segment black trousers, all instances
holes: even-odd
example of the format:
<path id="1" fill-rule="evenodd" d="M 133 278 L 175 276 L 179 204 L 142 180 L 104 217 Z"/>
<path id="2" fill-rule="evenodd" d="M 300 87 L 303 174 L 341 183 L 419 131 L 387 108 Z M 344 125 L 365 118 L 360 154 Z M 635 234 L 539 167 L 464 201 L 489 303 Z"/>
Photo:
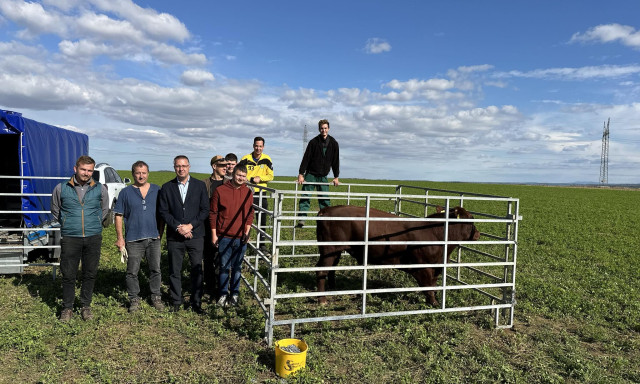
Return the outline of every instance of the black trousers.
<path id="1" fill-rule="evenodd" d="M 204 237 L 188 239 L 181 241 L 167 239 L 168 258 L 169 264 L 170 295 L 173 305 L 177 305 L 182 304 L 182 283 L 181 279 L 183 260 L 186 252 L 189 256 L 190 264 L 191 296 L 190 305 L 200 305 L 202 296 L 203 274 L 203 266 L 202 268 Z"/>
<path id="2" fill-rule="evenodd" d="M 257 220 L 260 213 L 262 214 L 260 222 L 260 228 L 266 231 L 267 220 L 267 216 L 269 216 L 264 212 L 259 212 L 256 208 L 255 212 L 256 222 L 257 225 Z M 260 197 L 258 193 L 256 193 L 253 197 L 253 204 L 257 206 L 260 206 Z M 262 198 L 262 203 L 261 207 L 264 209 L 268 209 L 268 200 L 265 194 Z"/>
<path id="3" fill-rule="evenodd" d="M 102 239 L 102 235 L 96 235 L 87 237 L 70 237 L 66 236 L 61 239 L 61 248 L 60 267 L 62 274 L 63 308 L 72 310 L 75 298 L 75 285 L 80 263 L 82 264 L 82 280 L 80 298 L 81 306 L 86 307 L 91 306 L 92 296 L 96 279 L 101 251 Z"/>
<path id="4" fill-rule="evenodd" d="M 203 279 L 204 291 L 212 296 L 215 295 L 218 289 L 218 283 L 220 260 L 218 248 L 214 247 L 211 241 L 211 230 L 207 229 L 208 231 L 204 238 L 203 263 Z"/>

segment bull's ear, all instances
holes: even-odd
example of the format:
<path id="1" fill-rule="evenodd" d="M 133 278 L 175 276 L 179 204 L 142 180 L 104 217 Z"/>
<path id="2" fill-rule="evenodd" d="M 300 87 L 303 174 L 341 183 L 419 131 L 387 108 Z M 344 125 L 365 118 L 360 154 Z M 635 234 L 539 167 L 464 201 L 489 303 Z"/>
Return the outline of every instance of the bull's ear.
<path id="1" fill-rule="evenodd" d="M 436 208 L 436 213 L 440 213 L 444 212 L 445 208 L 444 210 L 444 207 L 437 205 Z"/>
<path id="2" fill-rule="evenodd" d="M 456 215 L 457 219 L 460 219 L 460 213 L 461 207 L 457 207 L 453 209 L 453 213 Z"/>

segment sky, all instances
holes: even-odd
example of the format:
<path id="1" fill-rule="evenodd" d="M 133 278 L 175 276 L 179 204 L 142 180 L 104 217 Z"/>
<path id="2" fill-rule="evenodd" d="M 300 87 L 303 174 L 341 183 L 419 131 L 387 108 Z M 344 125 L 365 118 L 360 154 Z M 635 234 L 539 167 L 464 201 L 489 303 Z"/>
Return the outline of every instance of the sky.
<path id="1" fill-rule="evenodd" d="M 309 139 L 318 134 L 318 120 L 329 119 L 331 134 L 340 144 L 340 178 L 519 183 L 600 182 L 604 122 L 609 121 L 608 183 L 640 183 L 640 1 L 623 0 L 511 1 L 387 1 L 365 0 L 311 2 L 307 1 L 44 0 L 40 1 L 2 0 L 0 4 L 0 108 L 20 112 L 27 118 L 87 133 L 92 158 L 123 170 L 139 159 L 148 162 L 152 170 L 170 170 L 175 155 L 188 155 L 194 172 L 210 172 L 209 159 L 232 152 L 240 157 L 251 152 L 254 136 L 265 137 L 265 152 L 271 156 L 276 176 L 296 176 L 303 152 L 305 125 Z"/>

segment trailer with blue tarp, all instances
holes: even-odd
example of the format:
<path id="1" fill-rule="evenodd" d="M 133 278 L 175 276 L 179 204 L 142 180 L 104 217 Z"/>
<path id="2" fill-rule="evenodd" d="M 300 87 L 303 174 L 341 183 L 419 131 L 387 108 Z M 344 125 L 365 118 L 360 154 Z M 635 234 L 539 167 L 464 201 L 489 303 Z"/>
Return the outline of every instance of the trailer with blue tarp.
<path id="1" fill-rule="evenodd" d="M 35 249 L 42 249 L 54 254 L 57 247 L 50 247 L 59 237 L 59 231 L 52 230 L 57 227 L 50 212 L 51 206 L 51 193 L 61 179 L 72 176 L 75 162 L 79 156 L 88 154 L 88 135 L 22 117 L 21 113 L 0 109 L 0 273 L 21 273 L 23 268 L 7 266 L 12 265 L 23 264 L 27 254 Z"/>

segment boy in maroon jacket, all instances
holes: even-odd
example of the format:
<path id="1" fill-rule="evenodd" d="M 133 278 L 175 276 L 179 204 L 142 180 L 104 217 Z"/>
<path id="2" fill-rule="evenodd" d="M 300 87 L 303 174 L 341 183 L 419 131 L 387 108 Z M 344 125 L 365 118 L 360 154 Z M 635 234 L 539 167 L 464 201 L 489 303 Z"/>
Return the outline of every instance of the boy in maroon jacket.
<path id="1" fill-rule="evenodd" d="M 232 179 L 214 190 L 211 200 L 209 217 L 212 234 L 212 243 L 218 247 L 220 257 L 219 290 L 219 298 L 217 304 L 221 306 L 236 306 L 238 301 L 242 262 L 246 249 L 253 218 L 253 192 L 246 184 L 247 167 L 243 165 L 237 165 L 234 169 Z"/>

